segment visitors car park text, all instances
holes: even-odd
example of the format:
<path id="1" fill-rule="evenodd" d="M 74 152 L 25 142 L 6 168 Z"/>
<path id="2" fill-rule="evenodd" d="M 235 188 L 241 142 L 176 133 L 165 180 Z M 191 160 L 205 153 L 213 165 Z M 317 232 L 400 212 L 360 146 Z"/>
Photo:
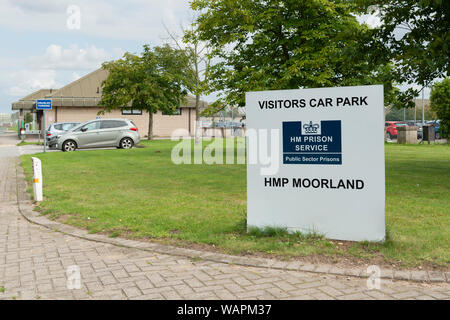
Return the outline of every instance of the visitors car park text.
<path id="1" fill-rule="evenodd" d="M 297 99 L 263 100 L 258 102 L 260 109 L 283 109 L 313 107 L 335 107 L 358 106 L 368 106 L 368 101 L 367 103 L 368 96 L 351 96 L 353 97 L 319 98 L 313 98 L 308 100 L 303 98 Z"/>

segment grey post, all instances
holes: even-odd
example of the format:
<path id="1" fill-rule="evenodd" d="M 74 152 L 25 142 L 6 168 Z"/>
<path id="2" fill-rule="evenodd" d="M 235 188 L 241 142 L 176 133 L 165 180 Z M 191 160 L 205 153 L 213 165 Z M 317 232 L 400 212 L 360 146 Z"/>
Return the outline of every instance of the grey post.
<path id="1" fill-rule="evenodd" d="M 46 138 L 47 134 L 46 125 L 47 120 L 46 122 L 47 111 L 45 110 L 43 110 L 43 116 L 44 116 L 43 118 L 44 126 L 43 130 L 44 134 L 43 138 L 44 146 L 44 154 L 46 151 Z"/>
<path id="2" fill-rule="evenodd" d="M 424 88 L 426 87 L 423 87 L 422 90 L 422 129 L 425 122 L 424 117 L 425 113 L 424 106 Z"/>

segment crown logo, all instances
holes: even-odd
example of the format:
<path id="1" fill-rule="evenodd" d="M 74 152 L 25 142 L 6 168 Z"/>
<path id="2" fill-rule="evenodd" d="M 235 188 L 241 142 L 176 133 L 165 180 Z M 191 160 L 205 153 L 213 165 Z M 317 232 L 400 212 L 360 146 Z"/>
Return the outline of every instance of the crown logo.
<path id="1" fill-rule="evenodd" d="M 309 124 L 305 124 L 304 123 L 303 128 L 305 132 L 305 133 L 310 134 L 318 133 L 318 128 L 319 130 L 320 126 L 319 124 L 313 124 L 312 120 L 311 122 L 310 120 Z"/>

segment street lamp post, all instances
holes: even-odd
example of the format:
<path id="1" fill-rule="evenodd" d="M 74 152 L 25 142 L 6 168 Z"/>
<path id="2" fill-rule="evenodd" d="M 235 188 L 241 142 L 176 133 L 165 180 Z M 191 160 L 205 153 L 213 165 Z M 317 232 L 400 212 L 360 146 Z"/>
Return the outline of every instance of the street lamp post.
<path id="1" fill-rule="evenodd" d="M 424 101 L 424 88 L 426 87 L 423 87 L 422 90 L 422 127 L 423 127 L 425 119 L 424 116 L 425 118 L 424 114 L 425 116 Z"/>

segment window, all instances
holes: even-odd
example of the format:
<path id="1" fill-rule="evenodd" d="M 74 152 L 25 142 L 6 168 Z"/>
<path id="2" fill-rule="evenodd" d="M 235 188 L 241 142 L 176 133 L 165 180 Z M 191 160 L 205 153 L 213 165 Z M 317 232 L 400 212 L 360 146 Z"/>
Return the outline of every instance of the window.
<path id="1" fill-rule="evenodd" d="M 116 120 L 105 120 L 101 121 L 101 127 L 99 128 L 104 129 L 117 128 L 126 126 L 128 124 L 124 121 Z"/>
<path id="2" fill-rule="evenodd" d="M 95 122 L 91 122 L 78 129 L 77 131 L 80 131 L 82 129 L 87 129 L 84 131 L 88 131 L 97 130 L 100 128 L 100 122 L 98 121 L 93 121 Z"/>
<path id="3" fill-rule="evenodd" d="M 122 108 L 122 115 L 142 115 L 142 110 L 132 109 L 126 108 Z"/>
<path id="4" fill-rule="evenodd" d="M 162 115 L 181 115 L 181 108 L 177 108 L 175 109 L 174 109 L 170 111 L 166 112 L 168 111 L 162 111 Z"/>
<path id="5" fill-rule="evenodd" d="M 62 131 L 67 131 L 71 129 L 77 125 L 77 123 L 64 123 L 62 124 L 55 124 L 53 125 L 54 129 Z"/>
<path id="6" fill-rule="evenodd" d="M 61 129 L 57 128 L 59 130 L 67 131 L 71 129 L 77 125 L 76 123 L 65 123 L 63 124 L 59 124 L 60 128 Z M 56 126 L 54 127 L 56 128 Z"/>

